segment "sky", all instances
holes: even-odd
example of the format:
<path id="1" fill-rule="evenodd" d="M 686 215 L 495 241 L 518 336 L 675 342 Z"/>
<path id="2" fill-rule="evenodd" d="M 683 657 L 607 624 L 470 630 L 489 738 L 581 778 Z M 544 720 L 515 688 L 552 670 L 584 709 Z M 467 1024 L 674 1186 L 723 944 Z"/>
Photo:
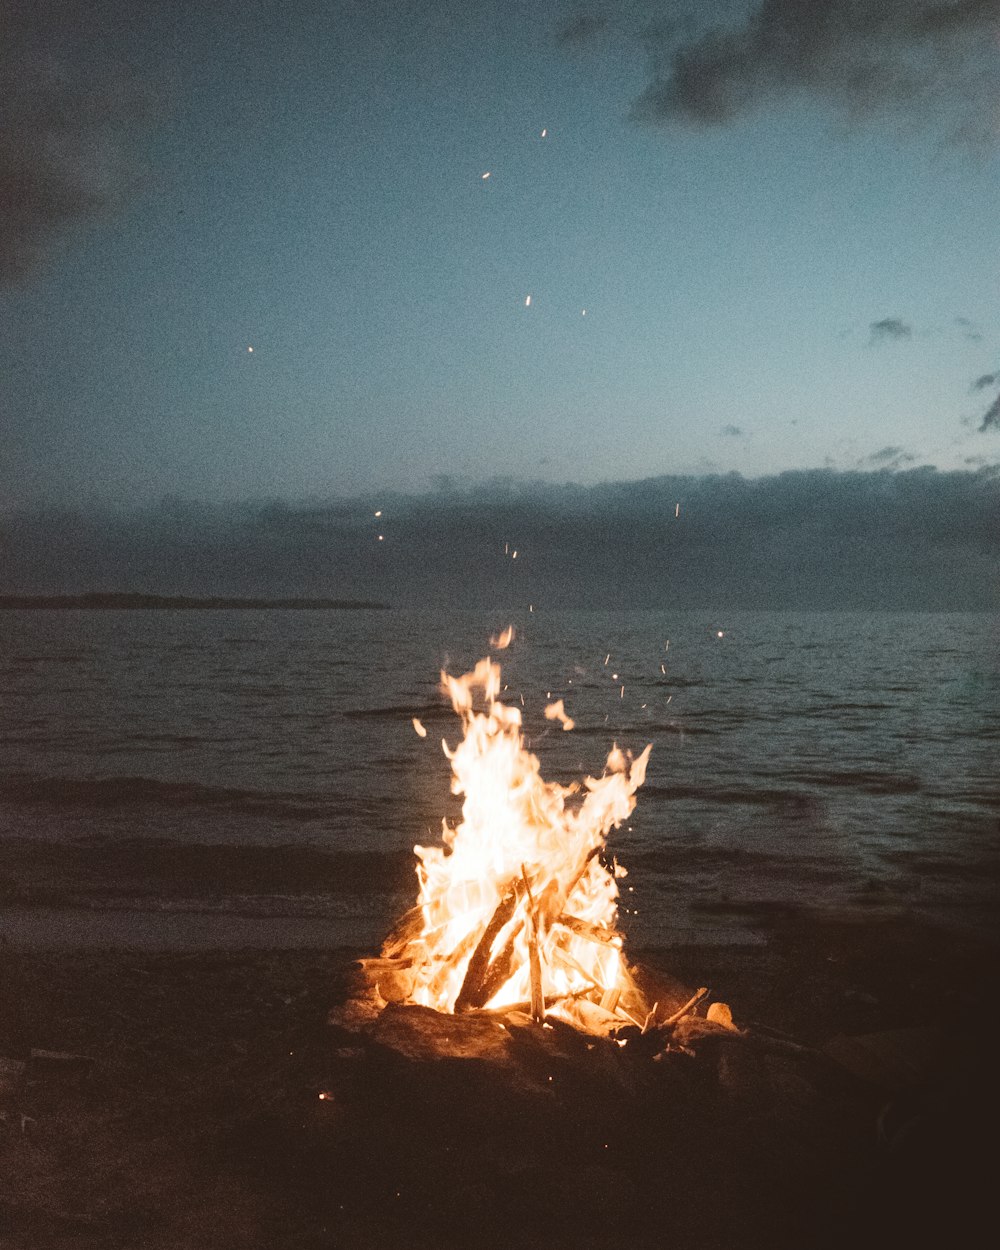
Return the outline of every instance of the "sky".
<path id="1" fill-rule="evenodd" d="M 524 501 L 627 482 L 725 481 L 819 482 L 818 471 L 849 475 L 937 471 L 944 501 L 958 472 L 995 483 L 1000 457 L 1000 185 L 1000 0 L 640 0 L 586 6 L 571 0 L 329 0 L 86 0 L 0 0 L 0 511 L 9 516 L 172 508 L 311 507 L 353 499 L 366 517 L 380 501 L 511 489 Z"/>

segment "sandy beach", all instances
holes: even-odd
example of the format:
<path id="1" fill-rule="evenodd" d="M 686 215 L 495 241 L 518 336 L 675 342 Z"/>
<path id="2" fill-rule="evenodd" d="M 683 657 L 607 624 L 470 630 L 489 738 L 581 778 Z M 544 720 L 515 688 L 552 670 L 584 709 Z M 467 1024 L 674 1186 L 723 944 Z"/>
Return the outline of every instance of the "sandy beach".
<path id="1" fill-rule="evenodd" d="M 556 1093 L 494 1076 L 473 1061 L 418 1062 L 347 1036 L 327 1022 L 331 1008 L 343 1001 L 359 948 L 208 951 L 2 949 L 0 1051 L 6 1065 L 0 1132 L 0 1243 L 12 1250 L 73 1250 L 96 1246 L 150 1248 L 533 1246 L 670 1245 L 682 1248 L 921 1244 L 946 1229 L 952 1236 L 985 1205 L 985 1156 L 977 1142 L 997 1110 L 989 1041 L 996 1029 L 996 953 L 994 944 L 905 922 L 811 922 L 775 920 L 764 944 L 630 951 L 635 962 L 689 985 L 709 986 L 742 1027 L 807 1047 L 807 1060 L 772 1055 L 740 1066 L 702 1050 L 668 1073 L 636 1068 L 637 1090 L 604 1088 L 598 1075 L 567 1066 Z M 843 1040 L 886 1032 L 896 1037 L 888 1049 L 844 1049 Z"/>

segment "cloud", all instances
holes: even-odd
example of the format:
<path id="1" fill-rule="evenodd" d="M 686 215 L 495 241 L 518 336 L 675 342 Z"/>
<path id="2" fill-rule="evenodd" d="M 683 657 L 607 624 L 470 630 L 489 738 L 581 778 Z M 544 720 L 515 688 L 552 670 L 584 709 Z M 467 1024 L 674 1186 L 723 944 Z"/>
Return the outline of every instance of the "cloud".
<path id="1" fill-rule="evenodd" d="M 652 80 L 634 107 L 635 117 L 650 122 L 682 122 L 710 125 L 724 124 L 737 117 L 795 97 L 813 98 L 849 121 L 905 110 L 910 117 L 923 117 L 954 138 L 988 138 L 992 132 L 996 100 L 996 28 L 1000 19 L 1000 0 L 756 0 L 743 18 L 729 23 L 714 16 L 697 34 L 680 34 L 677 28 L 660 28 L 646 35 L 652 62 Z"/>
<path id="2" fill-rule="evenodd" d="M 0 582 L 7 593 L 137 590 L 173 594 L 308 595 L 382 600 L 396 605 L 488 608 L 659 607 L 1000 609 L 995 567 L 1000 541 L 1000 472 L 994 469 L 943 473 L 924 467 L 897 472 L 884 467 L 875 472 L 799 471 L 751 480 L 737 474 L 677 476 L 589 487 L 506 482 L 419 496 L 390 495 L 325 503 L 167 504 L 124 512 L 24 511 L 0 514 Z"/>
<path id="3" fill-rule="evenodd" d="M 863 467 L 896 468 L 904 464 L 914 462 L 915 457 L 900 446 L 886 446 L 864 458 L 860 463 Z"/>
<path id="4" fill-rule="evenodd" d="M 724 436 L 739 437 L 743 437 L 743 432 L 742 428 L 732 424 L 727 424 L 721 428 L 720 434 Z"/>
<path id="5" fill-rule="evenodd" d="M 981 423 L 978 428 L 978 432 L 983 433 L 993 429 L 1000 430 L 1000 395 L 998 395 L 985 413 Z"/>
<path id="6" fill-rule="evenodd" d="M 976 342 L 982 342 L 984 337 L 978 326 L 969 319 L 963 316 L 955 316 L 954 322 L 963 332 L 963 336 L 967 341 Z"/>
<path id="7" fill-rule="evenodd" d="M 54 40 L 64 32 L 59 13 L 21 5 L 12 0 L 0 0 L 0 28 L 5 32 L 0 52 L 0 284 L 24 279 L 64 234 L 77 224 L 118 209 L 138 184 L 138 171 L 132 155 L 132 133 L 147 105 L 135 79 L 123 67 L 102 64 L 70 47 L 56 47 Z"/>
<path id="8" fill-rule="evenodd" d="M 912 326 L 897 318 L 886 318 L 870 324 L 870 342 L 874 344 L 893 340 L 908 339 L 912 337 Z"/>
<path id="9" fill-rule="evenodd" d="M 974 381 L 971 388 L 974 391 L 978 391 L 1000 383 L 1000 370 L 999 372 L 988 374 L 983 374 Z"/>

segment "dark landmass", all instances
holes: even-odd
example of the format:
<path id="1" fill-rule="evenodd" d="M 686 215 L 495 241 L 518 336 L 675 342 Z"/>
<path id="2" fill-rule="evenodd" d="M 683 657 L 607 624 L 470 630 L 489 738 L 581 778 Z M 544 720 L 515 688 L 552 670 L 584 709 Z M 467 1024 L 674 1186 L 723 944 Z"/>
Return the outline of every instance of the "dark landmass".
<path id="1" fill-rule="evenodd" d="M 388 610 L 389 604 L 374 601 L 319 598 L 247 598 L 164 596 L 138 593 L 93 593 L 75 595 L 0 596 L 0 609 L 47 609 L 148 610 L 152 609 L 187 610 L 278 609 L 305 610 Z"/>

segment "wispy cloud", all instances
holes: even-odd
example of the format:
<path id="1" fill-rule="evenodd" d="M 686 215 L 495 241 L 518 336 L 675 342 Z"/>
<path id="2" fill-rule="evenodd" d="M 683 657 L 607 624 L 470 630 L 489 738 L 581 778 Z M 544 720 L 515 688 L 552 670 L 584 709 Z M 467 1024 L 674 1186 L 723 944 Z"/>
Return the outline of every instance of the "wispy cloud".
<path id="1" fill-rule="evenodd" d="M 858 467 L 898 468 L 905 464 L 914 462 L 916 458 L 899 446 L 886 446 L 863 458 Z"/>
<path id="2" fill-rule="evenodd" d="M 797 97 L 811 97 L 850 122 L 899 112 L 923 120 L 953 138 L 983 139 L 991 136 L 997 98 L 996 75 L 998 54 L 995 35 L 1000 16 L 1000 0 L 758 0 L 735 21 L 725 21 L 714 12 L 696 35 L 682 34 L 677 27 L 659 27 L 646 37 L 652 60 L 652 80 L 636 104 L 635 115 L 645 121 L 723 124 L 745 113 Z"/>
<path id="3" fill-rule="evenodd" d="M 1000 384 L 1000 372 L 996 372 L 980 375 L 972 384 L 971 390 L 978 391 Z"/>
<path id="4" fill-rule="evenodd" d="M 875 322 L 870 323 L 870 342 L 874 344 L 884 342 L 911 338 L 913 333 L 912 326 L 898 318 L 886 318 Z"/>
<path id="5" fill-rule="evenodd" d="M 981 434 L 994 429 L 1000 430 L 1000 395 L 998 395 L 987 410 L 978 429 Z"/>

